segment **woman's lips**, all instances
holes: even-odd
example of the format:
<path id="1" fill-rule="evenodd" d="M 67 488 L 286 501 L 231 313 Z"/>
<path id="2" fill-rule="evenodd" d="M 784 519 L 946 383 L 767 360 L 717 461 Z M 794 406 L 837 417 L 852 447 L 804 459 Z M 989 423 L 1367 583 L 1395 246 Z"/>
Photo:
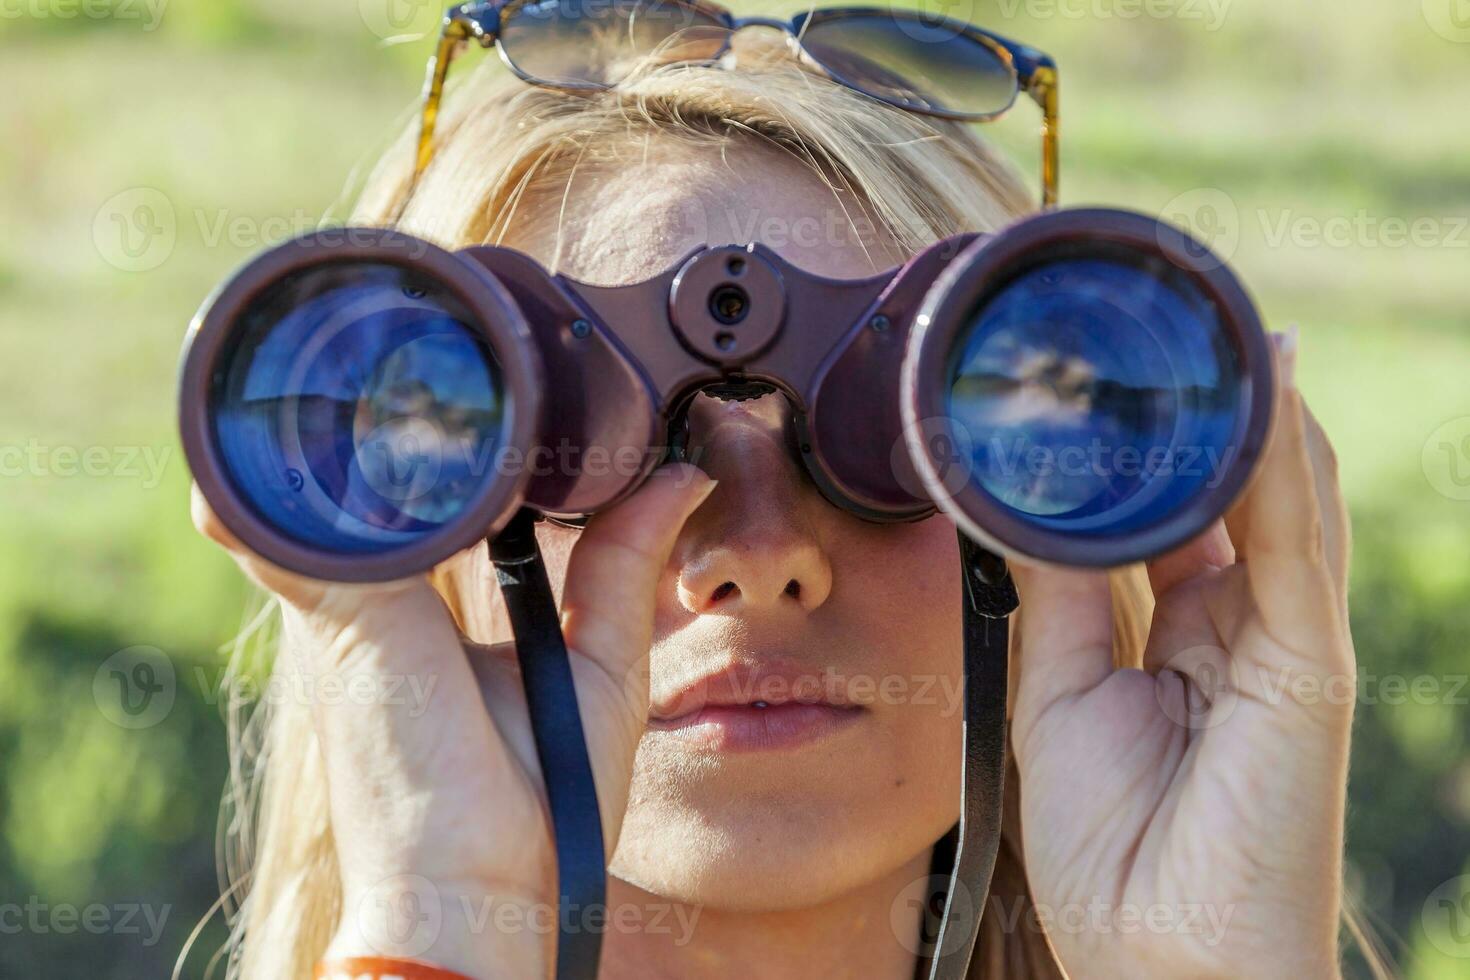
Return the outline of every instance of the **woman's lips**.
<path id="1" fill-rule="evenodd" d="M 866 710 L 847 697 L 845 681 L 829 672 L 821 675 L 786 663 L 736 664 L 714 673 L 700 676 L 653 702 L 647 730 L 664 733 L 702 748 L 727 752 L 788 749 L 814 742 L 836 732 L 855 721 Z"/>
<path id="2" fill-rule="evenodd" d="M 693 712 L 671 719 L 649 719 L 648 731 L 664 732 L 704 748 L 728 752 L 788 749 L 818 740 L 852 723 L 865 710 L 855 706 L 842 707 L 817 703 L 788 702 L 780 704 L 707 705 Z"/>

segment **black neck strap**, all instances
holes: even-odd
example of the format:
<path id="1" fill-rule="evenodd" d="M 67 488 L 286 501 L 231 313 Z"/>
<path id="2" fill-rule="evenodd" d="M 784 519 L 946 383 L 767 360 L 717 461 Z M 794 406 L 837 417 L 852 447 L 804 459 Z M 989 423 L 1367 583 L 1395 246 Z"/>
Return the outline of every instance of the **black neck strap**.
<path id="1" fill-rule="evenodd" d="M 488 545 L 513 630 L 535 744 L 545 783 L 557 857 L 559 914 L 556 980 L 596 980 L 606 911 L 606 858 L 596 792 L 560 622 L 534 532 L 534 515 L 524 509 Z M 961 810 L 953 865 L 928 980 L 964 980 L 973 952 L 1000 841 L 1005 762 L 1008 667 L 1007 617 L 1017 606 L 1017 595 L 1002 559 L 959 536 L 965 591 L 963 616 L 965 687 L 964 749 Z"/>
<path id="2" fill-rule="evenodd" d="M 1006 708 L 1008 689 L 1008 617 L 1018 605 L 1018 596 L 1003 560 L 959 535 L 964 590 L 963 649 L 965 679 L 965 706 L 961 812 L 956 835 L 954 864 L 945 897 L 944 909 L 927 974 L 930 980 L 962 980 L 967 975 L 988 893 L 1001 838 L 1007 729 Z"/>
<path id="3" fill-rule="evenodd" d="M 556 971 L 557 980 L 596 980 L 606 913 L 606 860 L 597 794 L 560 621 L 536 539 L 533 513 L 523 509 L 498 536 L 489 542 L 491 558 L 513 630 L 534 739 L 551 815 L 558 873 L 558 929 Z"/>

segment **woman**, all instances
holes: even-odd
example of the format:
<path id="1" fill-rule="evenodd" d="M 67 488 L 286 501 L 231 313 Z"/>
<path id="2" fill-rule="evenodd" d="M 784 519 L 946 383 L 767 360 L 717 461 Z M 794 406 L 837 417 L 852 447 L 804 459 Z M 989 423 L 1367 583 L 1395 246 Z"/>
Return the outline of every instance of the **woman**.
<path id="1" fill-rule="evenodd" d="M 924 951 L 922 906 L 935 846 L 956 821 L 959 771 L 960 589 L 954 527 L 944 516 L 897 526 L 868 524 L 826 503 L 786 449 L 784 402 L 771 396 L 747 403 L 700 399 L 690 420 L 698 467 L 675 464 L 581 531 L 544 523 L 538 533 L 558 592 L 612 857 L 602 977 L 912 977 Z M 1296 341 L 1280 340 L 1279 426 L 1252 489 L 1222 524 L 1179 552 L 1110 576 L 1012 563 L 1022 601 L 1013 643 L 1012 772 L 1005 837 L 972 973 L 976 977 L 1337 976 L 1345 788 L 1353 706 L 1338 698 L 1292 700 L 1282 678 L 1351 679 L 1355 665 L 1346 604 L 1349 533 L 1331 450 L 1292 383 Z M 554 936 L 554 856 L 508 629 L 484 548 L 459 556 L 428 579 L 350 588 L 300 579 L 245 552 L 195 495 L 196 522 L 281 602 L 285 641 L 274 670 L 289 677 L 432 680 L 425 704 L 279 702 L 237 734 L 233 885 L 247 897 L 238 916 L 232 974 L 252 980 L 307 976 L 320 960 L 399 955 L 471 978 L 548 976 Z M 450 247 L 501 242 L 586 282 L 625 283 L 653 276 L 699 244 L 761 240 L 792 262 L 833 278 L 870 276 L 945 235 L 1000 227 L 1025 211 L 1026 192 L 966 127 L 889 108 L 809 71 L 780 48 L 743 44 L 735 67 L 640 71 L 609 93 L 566 95 L 482 69 L 446 107 L 432 167 L 415 183 L 409 133 L 374 174 L 356 220 L 397 226 Z M 809 682 L 823 690 L 819 725 L 762 691 Z M 1226 650 L 1234 686 L 1211 684 L 1198 650 Z M 860 701 L 844 687 L 855 677 L 889 682 L 894 695 Z M 1201 711 L 1213 696 L 1231 697 L 1231 710 Z"/>

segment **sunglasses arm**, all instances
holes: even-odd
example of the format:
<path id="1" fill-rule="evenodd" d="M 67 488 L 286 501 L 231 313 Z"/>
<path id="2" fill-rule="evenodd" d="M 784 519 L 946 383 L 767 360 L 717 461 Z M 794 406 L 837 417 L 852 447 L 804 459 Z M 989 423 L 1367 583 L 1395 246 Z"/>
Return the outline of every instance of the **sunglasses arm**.
<path id="1" fill-rule="evenodd" d="M 492 45 L 498 32 L 499 11 L 496 4 L 473 2 L 453 7 L 446 13 L 436 52 L 429 62 L 423 96 L 423 105 L 413 178 L 415 185 L 427 168 L 433 154 L 433 139 L 446 79 L 452 62 L 467 41 L 474 39 L 486 48 Z"/>
<path id="2" fill-rule="evenodd" d="M 1058 199 L 1060 153 L 1059 140 L 1059 80 L 1056 66 L 1048 60 L 1036 66 L 1025 80 L 1026 91 L 1040 107 L 1043 113 L 1043 158 L 1042 163 L 1043 207 L 1048 209 L 1056 207 Z"/>

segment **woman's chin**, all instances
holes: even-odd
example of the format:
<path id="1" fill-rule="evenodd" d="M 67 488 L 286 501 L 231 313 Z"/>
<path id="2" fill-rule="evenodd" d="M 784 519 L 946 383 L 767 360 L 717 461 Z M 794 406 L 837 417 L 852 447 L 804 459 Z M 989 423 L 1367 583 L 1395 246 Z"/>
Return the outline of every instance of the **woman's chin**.
<path id="1" fill-rule="evenodd" d="M 814 907 L 830 901 L 861 884 L 876 871 L 856 862 L 839 862 L 833 855 L 845 853 L 871 858 L 856 847 L 844 847 L 840 841 L 804 832 L 796 835 L 773 819 L 734 832 L 729 826 L 692 828 L 685 834 L 678 829 L 684 821 L 665 817 L 652 836 L 626 832 L 609 869 L 612 875 L 660 900 L 733 913 L 778 912 Z"/>
<path id="2" fill-rule="evenodd" d="M 923 813 L 874 807 L 862 811 L 854 802 L 864 780 L 849 772 L 837 776 L 848 783 L 844 792 L 827 791 L 822 775 L 792 780 L 786 792 L 776 792 L 768 771 L 762 785 L 753 783 L 748 794 L 701 799 L 688 791 L 674 798 L 646 795 L 636 783 L 611 871 L 617 877 L 663 899 L 731 911 L 778 911 L 805 908 L 827 902 L 908 863 L 942 835 L 952 817 L 940 802 L 932 819 L 923 819 Z"/>

